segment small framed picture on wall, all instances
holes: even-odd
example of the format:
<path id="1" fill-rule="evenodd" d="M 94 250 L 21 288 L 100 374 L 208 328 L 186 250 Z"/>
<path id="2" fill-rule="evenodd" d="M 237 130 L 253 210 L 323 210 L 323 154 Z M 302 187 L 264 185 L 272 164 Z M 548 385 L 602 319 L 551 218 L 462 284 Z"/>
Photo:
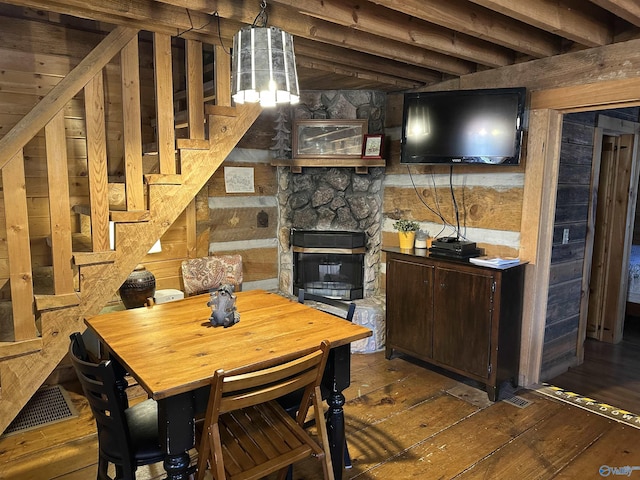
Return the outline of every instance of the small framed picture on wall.
<path id="1" fill-rule="evenodd" d="M 363 143 L 362 158 L 378 159 L 382 158 L 382 153 L 384 142 L 384 134 L 365 134 Z"/>

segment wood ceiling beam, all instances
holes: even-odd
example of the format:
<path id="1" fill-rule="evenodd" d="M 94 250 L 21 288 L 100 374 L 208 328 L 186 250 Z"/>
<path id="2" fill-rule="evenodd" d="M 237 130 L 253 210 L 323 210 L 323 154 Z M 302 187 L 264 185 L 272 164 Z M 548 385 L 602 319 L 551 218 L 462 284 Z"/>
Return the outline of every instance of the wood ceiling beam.
<path id="1" fill-rule="evenodd" d="M 90 4 L 85 0 L 2 0 L 6 3 L 73 16 L 81 18 L 96 20 L 101 22 L 138 28 L 142 30 L 148 30 L 152 27 L 154 32 L 176 35 L 182 34 L 186 39 L 206 35 L 217 41 L 218 33 L 210 16 L 197 12 L 189 13 L 184 9 L 148 0 L 122 3 L 111 0 L 104 0 Z M 231 39 L 236 30 L 227 37 Z M 208 43 L 220 43 L 211 41 Z"/>
<path id="2" fill-rule="evenodd" d="M 446 0 L 370 0 L 371 2 L 441 26 L 492 42 L 522 53 L 538 58 L 548 57 L 561 53 L 561 42 L 556 36 L 509 18 L 497 16 L 484 8 L 465 2 Z M 518 3 L 525 0 L 511 0 Z"/>
<path id="3" fill-rule="evenodd" d="M 306 15 L 343 26 L 424 48 L 491 67 L 499 67 L 514 63 L 514 54 L 508 49 L 420 20 L 399 12 L 375 5 L 363 0 L 356 0 L 348 2 L 333 0 L 307 0 L 303 2 L 296 0 L 274 0 L 274 2 L 290 7 Z"/>
<path id="4" fill-rule="evenodd" d="M 324 62 L 333 62 L 345 68 L 352 67 L 355 71 L 360 70 L 370 72 L 381 72 L 392 77 L 408 79 L 412 80 L 419 84 L 429 84 L 442 81 L 442 75 L 431 70 L 415 67 L 347 49 L 300 38 L 296 38 L 294 43 L 297 60 L 300 54 L 310 58 L 315 58 Z"/>
<path id="5" fill-rule="evenodd" d="M 476 66 L 469 62 L 417 47 L 396 42 L 383 40 L 372 34 L 357 31 L 301 15 L 281 6 L 269 5 L 269 24 L 279 27 L 296 36 L 347 48 L 417 66 L 444 72 L 453 75 L 464 75 L 476 71 Z M 148 21 L 146 29 L 158 30 L 158 25 L 166 30 L 172 26 L 175 30 L 173 36 L 190 30 L 189 35 L 196 33 L 211 36 L 213 44 L 218 32 L 214 17 L 204 12 L 188 10 L 182 6 L 185 2 L 181 0 L 165 0 L 161 1 L 141 0 L 123 2 L 118 0 L 105 0 L 87 5 L 87 1 L 75 0 L 7 0 L 8 3 L 108 22 L 121 25 L 138 26 L 137 22 Z M 251 24 L 259 10 L 257 5 L 251 0 L 213 0 L 207 6 L 207 11 L 213 12 L 217 11 L 222 18 L 221 25 L 226 24 L 225 19 L 246 24 Z M 199 8 L 206 8 L 203 4 L 198 2 Z"/>
<path id="6" fill-rule="evenodd" d="M 476 71 L 476 65 L 469 62 L 422 48 L 394 41 L 390 41 L 369 33 L 358 31 L 321 20 L 302 15 L 289 8 L 274 4 L 269 4 L 267 11 L 270 25 L 278 27 L 296 36 L 334 45 L 348 48 L 373 55 L 443 72 L 454 75 L 462 75 Z M 230 19 L 247 24 L 251 24 L 259 11 L 257 3 L 253 0 L 212 0 L 209 5 L 209 11 L 217 11 L 221 17 Z M 162 0 L 162 3 L 183 3 L 183 0 Z"/>
<path id="7" fill-rule="evenodd" d="M 634 25 L 640 28 L 640 3 L 636 0 L 589 0 L 593 3 L 603 8 L 628 21 Z"/>
<path id="8" fill-rule="evenodd" d="M 327 72 L 342 76 L 368 80 L 377 83 L 387 84 L 395 90 L 401 90 L 414 89 L 425 85 L 420 82 L 412 82 L 406 79 L 390 76 L 385 74 L 372 71 L 362 70 L 355 70 L 346 66 L 338 64 L 332 61 L 328 61 L 315 58 L 304 55 L 296 54 L 296 64 L 301 67 Z"/>
<path id="9" fill-rule="evenodd" d="M 613 39 L 613 33 L 607 22 L 607 18 L 603 18 L 595 12 L 592 13 L 584 10 L 585 6 L 593 7 L 582 0 L 580 10 L 572 8 L 572 2 L 563 0 L 551 2 L 547 0 L 528 0 L 524 1 L 504 0 L 470 0 L 471 2 L 538 28 L 564 37 L 583 45 L 590 47 L 602 46 L 611 43 Z"/>
<path id="10" fill-rule="evenodd" d="M 184 31 L 184 38 L 195 38 L 211 44 L 219 44 L 220 36 L 227 50 L 231 43 L 232 37 L 244 24 L 223 18 L 220 24 L 221 31 L 219 36 L 216 23 L 208 13 L 189 11 L 189 15 L 183 7 L 173 4 L 181 1 L 163 2 L 140 2 L 130 3 L 116 10 L 109 0 L 88 7 L 85 0 L 52 0 L 45 2 L 38 0 L 9 0 L 16 5 L 49 11 L 83 18 L 87 18 L 111 24 L 124 25 L 142 29 L 149 28 L 149 21 L 153 22 L 155 31 L 175 35 Z M 442 75 L 438 72 L 389 60 L 352 50 L 299 38 L 295 39 L 296 50 L 307 67 L 312 66 L 321 71 L 331 72 L 356 79 L 365 79 L 389 85 L 393 90 L 413 88 L 442 81 Z M 199 7 L 204 8 L 212 5 L 200 2 Z M 328 62 L 333 62 L 337 65 L 332 70 Z"/>

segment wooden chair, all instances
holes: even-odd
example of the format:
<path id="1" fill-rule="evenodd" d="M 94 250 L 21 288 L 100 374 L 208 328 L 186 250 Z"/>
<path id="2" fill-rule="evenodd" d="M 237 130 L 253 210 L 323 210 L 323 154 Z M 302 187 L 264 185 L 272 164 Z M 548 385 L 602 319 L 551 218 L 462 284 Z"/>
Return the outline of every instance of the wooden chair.
<path id="1" fill-rule="evenodd" d="M 315 456 L 321 461 L 325 479 L 334 479 L 326 427 L 321 419 L 323 415 L 319 386 L 330 347 L 328 341 L 323 341 L 319 347 L 279 358 L 260 366 L 229 371 L 218 370 L 214 374 L 200 443 L 198 449 L 198 480 L 203 480 L 208 465 L 215 480 L 230 479 L 257 479 L 279 471 L 279 478 L 284 478 L 290 465 L 309 456 Z M 304 389 L 303 399 L 295 421 L 274 399 L 300 388 Z M 318 437 L 322 446 L 318 445 L 303 428 L 305 418 L 311 405 L 318 420 Z"/>
<path id="2" fill-rule="evenodd" d="M 356 306 L 354 302 L 347 303 L 344 301 L 310 293 L 301 288 L 298 291 L 298 302 L 304 304 L 306 300 L 320 303 L 332 307 L 329 309 L 322 309 L 334 315 L 339 316 L 350 322 L 353 320 Z"/>
<path id="3" fill-rule="evenodd" d="M 340 390 L 348 387 L 350 364 L 350 346 L 346 345 L 341 347 L 333 348 L 330 352 L 321 383 L 321 396 L 322 400 L 326 400 L 332 392 L 334 379 L 336 376 L 334 371 L 337 362 L 341 364 L 344 375 L 337 374 L 337 383 L 341 383 Z M 354 302 L 347 303 L 344 301 L 309 293 L 303 289 L 299 289 L 298 298 L 299 303 L 303 303 L 307 300 L 324 304 L 333 307 L 329 310 L 322 310 L 351 322 L 354 315 L 356 306 Z M 278 400 L 281 404 L 291 415 L 295 415 L 299 407 L 302 391 L 300 390 L 284 397 Z M 304 426 L 308 427 L 313 425 L 315 421 L 311 420 Z M 351 462 L 346 462 L 349 466 Z"/>
<path id="4" fill-rule="evenodd" d="M 93 414 L 97 425 L 99 454 L 97 480 L 109 480 L 108 467 L 110 463 L 115 464 L 116 479 L 135 480 L 135 472 L 138 466 L 156 463 L 164 460 L 164 453 L 160 445 L 156 401 L 149 399 L 129 408 L 126 396 L 118 386 L 112 360 L 95 363 L 90 361 L 81 334 L 77 332 L 72 334 L 69 355 Z"/>
<path id="5" fill-rule="evenodd" d="M 216 289 L 223 283 L 231 284 L 235 291 L 240 291 L 242 287 L 243 277 L 242 255 L 236 254 L 232 255 L 216 255 L 185 260 L 182 262 L 181 266 L 184 290 L 187 296 L 205 293 L 211 290 Z"/>
<path id="6" fill-rule="evenodd" d="M 340 383 L 339 391 L 348 387 L 350 370 L 350 344 L 331 349 L 321 383 L 321 397 L 323 401 L 328 399 L 333 389 L 333 382 Z M 306 300 L 329 306 L 321 309 L 326 312 L 345 319 L 352 323 L 356 307 L 354 302 L 347 303 L 345 301 L 310 293 L 301 288 L 298 292 L 298 302 L 304 304 Z M 300 404 L 301 392 L 295 392 L 278 400 L 290 415 L 294 415 Z M 347 444 L 345 438 L 344 461 L 345 468 L 351 468 L 352 464 Z M 312 419 L 305 423 L 305 428 L 312 427 L 316 421 Z M 342 366 L 341 371 L 335 371 L 338 363 Z"/>

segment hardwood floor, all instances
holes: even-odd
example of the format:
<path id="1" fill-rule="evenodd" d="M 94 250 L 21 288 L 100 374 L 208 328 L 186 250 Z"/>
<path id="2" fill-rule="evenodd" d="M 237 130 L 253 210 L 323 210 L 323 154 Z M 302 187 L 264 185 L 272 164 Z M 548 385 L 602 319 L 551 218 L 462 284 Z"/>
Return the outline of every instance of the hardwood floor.
<path id="1" fill-rule="evenodd" d="M 354 355 L 352 365 L 352 385 L 345 393 L 347 400 L 345 407 L 348 439 L 354 466 L 344 474 L 344 479 L 472 479 L 551 479 L 600 478 L 598 470 L 602 465 L 617 466 L 640 465 L 640 430 L 530 391 L 522 391 L 517 394 L 531 403 L 523 409 L 503 401 L 490 403 L 484 391 L 402 358 L 387 361 L 382 353 L 367 355 Z M 79 417 L 34 431 L 0 437 L 0 479 L 50 479 L 81 480 L 95 478 L 97 449 L 93 420 L 81 396 L 70 387 L 72 397 L 80 413 Z M 314 459 L 295 465 L 294 479 L 317 480 L 322 470 Z M 162 465 L 139 468 L 137 479 L 144 480 L 163 478 Z"/>
<path id="2" fill-rule="evenodd" d="M 640 317 L 628 317 L 625 322 L 625 328 L 622 341 L 618 344 L 612 344 L 589 339 L 585 343 L 585 359 L 584 363 L 549 381 L 549 383 L 627 410 L 640 415 Z"/>

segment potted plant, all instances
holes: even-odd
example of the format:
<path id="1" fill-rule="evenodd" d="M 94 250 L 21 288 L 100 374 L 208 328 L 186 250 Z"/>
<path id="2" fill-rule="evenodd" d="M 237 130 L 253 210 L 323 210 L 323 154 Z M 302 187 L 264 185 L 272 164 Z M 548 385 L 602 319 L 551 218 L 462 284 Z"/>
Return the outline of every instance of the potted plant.
<path id="1" fill-rule="evenodd" d="M 399 237 L 400 249 L 409 249 L 413 248 L 414 244 L 416 231 L 420 228 L 419 223 L 415 221 L 406 219 L 399 219 L 393 223 L 394 229 L 398 231 Z"/>

